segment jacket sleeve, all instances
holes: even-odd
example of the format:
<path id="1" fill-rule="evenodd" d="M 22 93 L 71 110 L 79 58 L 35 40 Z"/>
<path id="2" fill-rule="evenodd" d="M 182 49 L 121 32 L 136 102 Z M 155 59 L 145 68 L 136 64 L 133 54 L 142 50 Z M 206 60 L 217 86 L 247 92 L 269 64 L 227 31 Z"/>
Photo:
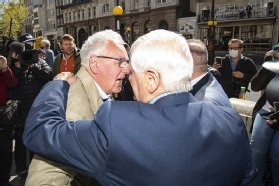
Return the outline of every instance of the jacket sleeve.
<path id="1" fill-rule="evenodd" d="M 98 178 L 105 169 L 107 149 L 107 137 L 102 129 L 98 127 L 97 123 L 94 121 L 84 121 L 70 122 L 65 119 L 65 112 L 67 100 L 67 93 L 70 85 L 64 81 L 56 80 L 50 82 L 44 87 L 35 100 L 32 106 L 26 121 L 25 129 L 23 137 L 24 143 L 27 148 L 40 155 L 67 165 L 79 171 L 92 177 Z"/>
<path id="2" fill-rule="evenodd" d="M 269 82 L 275 75 L 273 72 L 263 67 L 262 67 L 256 75 L 252 78 L 251 83 L 251 88 L 253 91 L 257 91 L 264 90 Z"/>
<path id="3" fill-rule="evenodd" d="M 48 83 L 47 82 L 52 80 L 53 77 L 52 72 L 52 68 L 43 60 L 39 60 L 37 64 L 36 62 L 34 65 L 31 69 L 33 73 L 37 78 L 38 80 L 42 82 L 42 84 Z"/>
<path id="4" fill-rule="evenodd" d="M 244 74 L 244 78 L 243 78 L 245 82 L 249 83 L 253 77 L 257 72 L 257 69 L 255 64 L 251 59 L 247 59 L 245 62 L 245 64 L 248 66 L 245 68 L 249 69 L 249 71 L 245 73 Z"/>

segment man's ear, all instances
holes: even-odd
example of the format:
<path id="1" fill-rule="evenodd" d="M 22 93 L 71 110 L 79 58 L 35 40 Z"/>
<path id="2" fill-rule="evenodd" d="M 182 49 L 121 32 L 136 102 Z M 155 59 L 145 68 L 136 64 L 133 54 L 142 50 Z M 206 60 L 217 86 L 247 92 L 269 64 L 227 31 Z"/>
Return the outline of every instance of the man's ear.
<path id="1" fill-rule="evenodd" d="M 153 70 L 148 70 L 146 71 L 145 72 L 146 84 L 148 92 L 151 94 L 155 92 L 158 88 L 160 84 L 160 77 L 159 73 Z"/>
<path id="2" fill-rule="evenodd" d="M 98 64 L 97 57 L 95 56 L 91 56 L 89 60 L 89 67 L 93 73 L 97 73 L 98 69 Z"/>

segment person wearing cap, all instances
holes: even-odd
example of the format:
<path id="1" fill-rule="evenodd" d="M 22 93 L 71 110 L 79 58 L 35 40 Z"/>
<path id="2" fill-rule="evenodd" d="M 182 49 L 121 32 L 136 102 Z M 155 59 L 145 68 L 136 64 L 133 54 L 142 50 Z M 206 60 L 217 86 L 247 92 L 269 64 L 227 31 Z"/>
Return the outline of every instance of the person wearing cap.
<path id="1" fill-rule="evenodd" d="M 54 62 L 54 57 L 55 59 L 54 54 L 54 53 L 50 48 L 50 41 L 46 39 L 45 39 L 41 41 L 41 49 L 45 50 L 46 54 L 45 53 L 46 57 L 45 55 L 45 60 L 48 64 L 48 65 L 52 67 Z"/>
<path id="2" fill-rule="evenodd" d="M 75 74 L 77 73 L 81 66 L 81 63 L 80 52 L 78 48 L 76 48 L 75 41 L 73 37 L 69 34 L 66 34 L 62 36 L 60 40 L 60 44 L 62 51 L 62 52 L 57 55 L 54 62 L 53 67 L 53 75 L 55 76 L 61 72 L 71 72 Z"/>
<path id="3" fill-rule="evenodd" d="M 252 159 L 259 171 L 260 176 L 263 178 L 266 171 L 267 166 L 266 161 L 268 156 L 271 156 L 272 171 L 272 175 L 273 185 L 279 185 L 279 177 L 277 176 L 279 171 L 279 147 L 278 149 L 279 141 L 279 131 L 274 128 L 273 125 L 269 125 L 265 119 L 261 117 L 261 114 L 270 112 L 270 107 L 272 107 L 267 100 L 266 96 L 266 92 L 265 90 L 269 82 L 275 77 L 276 73 L 264 67 L 264 65 L 252 79 L 251 82 L 251 89 L 254 91 L 261 91 L 263 92 L 261 96 L 258 100 L 254 108 L 253 112 L 253 116 L 254 120 L 251 138 L 251 145 Z M 264 59 L 266 61 L 275 63 L 279 65 L 279 44 L 274 45 L 272 50 L 267 52 Z"/>
<path id="4" fill-rule="evenodd" d="M 20 40 L 18 41 L 25 44 L 25 50 L 32 50 L 34 48 L 34 44 L 35 40 L 33 36 L 32 35 L 28 33 L 25 33 L 21 35 L 18 40 Z"/>
<path id="5" fill-rule="evenodd" d="M 20 100 L 21 102 L 19 110 L 20 115 L 16 118 L 15 125 L 15 155 L 16 171 L 21 178 L 25 179 L 27 173 L 27 163 L 26 149 L 22 142 L 22 136 L 26 118 L 33 102 L 37 95 L 40 91 L 44 84 L 51 80 L 52 80 L 52 70 L 50 66 L 43 60 L 38 58 L 36 50 L 24 50 L 26 44 L 16 41 L 11 44 L 11 48 L 8 60 L 9 60 L 10 66 L 18 81 L 17 85 L 10 91 L 11 95 L 11 99 Z"/>

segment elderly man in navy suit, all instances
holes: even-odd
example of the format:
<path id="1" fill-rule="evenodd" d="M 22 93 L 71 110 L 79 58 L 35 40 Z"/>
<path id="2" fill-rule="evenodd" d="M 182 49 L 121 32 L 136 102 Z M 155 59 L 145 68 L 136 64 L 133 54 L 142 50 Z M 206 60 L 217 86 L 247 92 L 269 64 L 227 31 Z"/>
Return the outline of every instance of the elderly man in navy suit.
<path id="1" fill-rule="evenodd" d="M 204 102 L 200 102 L 188 92 L 191 88 L 190 82 L 193 69 L 193 60 L 185 38 L 173 32 L 164 30 L 156 30 L 138 38 L 131 47 L 131 72 L 129 77 L 137 102 L 129 102 L 107 101 L 100 108 L 94 120 L 70 122 L 65 120 L 65 113 L 67 98 L 67 94 L 70 84 L 74 83 L 74 77 L 66 79 L 68 81 L 55 80 L 44 87 L 34 103 L 27 119 L 24 137 L 24 142 L 29 149 L 43 156 L 65 164 L 98 180 L 102 185 L 151 186 L 183 186 L 187 185 L 196 186 L 214 186 L 253 185 L 256 173 L 252 166 L 251 161 L 249 145 L 245 127 L 239 115 L 231 107 L 219 106 Z M 124 61 L 117 56 L 111 56 L 112 64 Z M 92 60 L 101 54 L 92 52 Z"/>

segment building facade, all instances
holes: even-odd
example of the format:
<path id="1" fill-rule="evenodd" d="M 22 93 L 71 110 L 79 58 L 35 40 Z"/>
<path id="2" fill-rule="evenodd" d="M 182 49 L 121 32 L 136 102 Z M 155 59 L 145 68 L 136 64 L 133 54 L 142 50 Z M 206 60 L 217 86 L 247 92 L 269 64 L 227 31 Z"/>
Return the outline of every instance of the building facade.
<path id="1" fill-rule="evenodd" d="M 279 8 L 278 10 L 279 1 L 275 0 L 237 0 L 233 1 L 227 0 L 216 0 L 214 6 L 214 21 L 218 21 L 215 30 L 215 50 L 220 51 L 226 51 L 228 41 L 232 38 L 238 38 L 244 41 L 245 52 L 249 53 L 252 55 L 258 55 L 262 56 L 267 51 L 271 49 L 274 44 L 278 43 L 278 19 L 277 19 Z M 212 0 L 199 0 L 197 3 L 197 14 L 196 37 L 202 39 L 205 43 L 208 39 L 208 21 L 213 19 L 211 18 Z"/>
<path id="2" fill-rule="evenodd" d="M 107 29 L 112 29 L 116 30 L 116 20 L 119 20 L 120 24 L 120 33 L 126 41 L 127 43 L 131 43 L 140 36 L 152 30 L 159 29 L 165 29 L 175 31 L 177 31 L 177 19 L 185 14 L 188 15 L 193 15 L 190 10 L 190 2 L 194 5 L 194 0 L 189 1 L 173 0 L 116 0 L 103 0 L 99 1 L 95 0 L 56 0 L 57 20 L 57 30 L 59 30 L 63 27 L 63 32 L 58 32 L 58 37 L 65 33 L 71 34 L 75 39 L 78 47 L 81 47 L 83 42 L 87 39 L 87 37 L 97 31 Z M 123 9 L 123 14 L 120 16 L 114 16 L 112 13 L 112 9 L 119 4 Z M 183 3 L 183 7 L 179 6 Z M 61 14 L 63 15 L 63 20 L 61 15 Z"/>

